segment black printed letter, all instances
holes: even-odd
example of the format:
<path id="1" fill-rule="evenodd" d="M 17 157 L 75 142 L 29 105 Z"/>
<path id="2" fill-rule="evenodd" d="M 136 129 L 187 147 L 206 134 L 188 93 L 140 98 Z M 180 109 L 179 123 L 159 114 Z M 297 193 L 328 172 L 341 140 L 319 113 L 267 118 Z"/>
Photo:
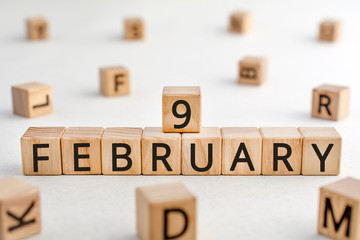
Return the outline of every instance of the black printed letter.
<path id="1" fill-rule="evenodd" d="M 153 171 L 157 171 L 157 160 L 161 160 L 162 161 L 164 165 L 167 170 L 168 171 L 172 171 L 172 170 L 166 159 L 170 156 L 171 152 L 171 151 L 170 147 L 166 144 L 160 143 L 153 143 L 152 148 L 152 156 L 153 154 L 152 161 L 153 165 L 152 169 Z M 157 153 L 157 148 L 160 147 L 165 148 L 166 152 L 165 155 L 161 156 L 158 156 Z"/>
<path id="2" fill-rule="evenodd" d="M 45 161 L 49 160 L 49 157 L 47 156 L 38 156 L 38 148 L 49 148 L 49 144 L 33 144 L 33 166 L 34 172 L 38 172 L 38 161 Z"/>
<path id="3" fill-rule="evenodd" d="M 325 107 L 325 108 L 327 112 L 330 116 L 332 115 L 328 107 L 330 105 L 331 101 L 330 97 L 326 95 L 322 94 L 320 94 L 319 101 L 319 105 L 318 112 L 320 115 L 321 111 L 321 107 Z M 323 99 L 327 99 L 327 102 L 325 103 L 323 103 Z"/>
<path id="4" fill-rule="evenodd" d="M 346 234 L 347 237 L 350 237 L 350 227 L 351 221 L 350 223 L 351 217 L 351 213 L 352 209 L 350 206 L 346 206 L 345 212 L 343 214 L 339 222 L 336 222 L 333 210 L 331 203 L 331 200 L 328 198 L 326 198 L 326 202 L 324 212 L 324 218 L 323 227 L 327 228 L 327 216 L 328 211 L 330 211 L 335 228 L 336 233 L 339 229 L 344 220 L 347 219 L 347 223 Z"/>
<path id="5" fill-rule="evenodd" d="M 166 240 L 170 239 L 174 239 L 178 238 L 183 235 L 186 231 L 188 226 L 188 217 L 186 213 L 183 210 L 179 209 L 165 209 L 164 214 L 164 239 Z M 169 223 L 168 216 L 171 212 L 175 213 L 176 212 L 182 214 L 183 218 L 184 216 L 185 223 L 183 229 L 180 233 L 170 236 L 169 237 L 168 228 Z"/>
<path id="6" fill-rule="evenodd" d="M 244 143 L 242 141 L 239 146 L 238 150 L 232 164 L 230 171 L 234 171 L 238 162 L 244 162 L 248 163 L 248 165 L 250 169 L 250 171 L 255 171 L 254 167 L 251 160 L 246 147 Z M 240 158 L 241 154 L 242 150 L 243 151 L 245 156 L 244 158 Z"/>
<path id="7" fill-rule="evenodd" d="M 131 153 L 131 148 L 128 144 L 122 143 L 113 143 L 112 146 L 112 165 L 113 171 L 126 171 L 130 169 L 132 165 L 132 161 L 130 157 L 129 156 Z M 127 161 L 127 165 L 124 167 L 117 167 L 117 159 L 124 159 Z M 124 148 L 126 149 L 126 153 L 124 154 L 117 154 L 117 148 Z"/>
<path id="8" fill-rule="evenodd" d="M 312 144 L 312 146 L 320 161 L 320 172 L 325 172 L 325 161 L 329 154 L 334 144 L 329 144 L 323 156 L 322 154 L 321 154 L 316 144 Z"/>
<path id="9" fill-rule="evenodd" d="M 289 171 L 293 171 L 293 170 L 287 159 L 291 156 L 292 152 L 292 151 L 291 147 L 287 144 L 283 143 L 274 143 L 273 156 L 273 169 L 274 171 L 278 171 L 278 161 L 281 160 L 283 161 L 285 165 L 288 170 Z M 280 147 L 285 148 L 286 148 L 287 152 L 285 156 L 278 156 L 278 150 Z"/>
<path id="10" fill-rule="evenodd" d="M 90 147 L 90 143 L 75 143 L 74 146 L 74 171 L 90 171 L 90 167 L 79 167 L 79 159 L 86 159 L 90 157 L 89 154 L 78 155 L 80 154 L 78 152 L 80 147 Z"/>
<path id="11" fill-rule="evenodd" d="M 193 143 L 191 143 L 191 165 L 194 170 L 199 172 L 203 172 L 207 171 L 212 167 L 213 159 L 213 144 L 211 143 L 208 144 L 208 162 L 207 166 L 202 168 L 198 167 L 197 166 L 195 160 L 195 144 Z"/>

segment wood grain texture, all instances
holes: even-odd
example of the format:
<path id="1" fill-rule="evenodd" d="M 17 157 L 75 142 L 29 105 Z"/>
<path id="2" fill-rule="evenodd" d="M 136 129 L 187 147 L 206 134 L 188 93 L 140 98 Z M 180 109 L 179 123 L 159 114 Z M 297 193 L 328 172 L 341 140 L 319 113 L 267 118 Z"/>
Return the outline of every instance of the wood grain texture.
<path id="1" fill-rule="evenodd" d="M 259 85 L 263 84 L 266 80 L 267 72 L 267 60 L 266 58 L 254 57 L 244 57 L 239 63 L 239 69 L 238 82 L 242 84 Z"/>
<path id="2" fill-rule="evenodd" d="M 326 20 L 322 22 L 321 23 L 319 29 L 319 37 L 318 37 L 320 41 L 335 42 L 339 40 L 340 38 L 341 27 L 341 23 L 338 21 L 330 20 Z"/>
<path id="3" fill-rule="evenodd" d="M 110 67 L 106 67 L 100 68 L 99 73 L 100 71 L 100 89 L 101 93 L 105 96 L 114 96 L 125 95 L 130 94 L 130 75 L 129 70 L 121 66 L 114 66 Z"/>
<path id="4" fill-rule="evenodd" d="M 34 40 L 47 39 L 49 36 L 49 27 L 47 22 L 44 18 L 38 17 L 32 17 L 34 18 L 29 18 L 26 20 L 27 30 L 27 35 L 29 40 Z"/>
<path id="5" fill-rule="evenodd" d="M 125 32 L 124 35 L 126 40 L 139 40 L 144 38 L 145 36 L 145 27 L 142 19 L 138 18 L 130 18 L 125 20 L 124 25 Z"/>
<path id="6" fill-rule="evenodd" d="M 251 31 L 252 25 L 252 14 L 248 12 L 238 11 L 231 14 L 230 18 L 230 22 L 229 29 L 231 32 L 240 33 L 246 33 Z"/>

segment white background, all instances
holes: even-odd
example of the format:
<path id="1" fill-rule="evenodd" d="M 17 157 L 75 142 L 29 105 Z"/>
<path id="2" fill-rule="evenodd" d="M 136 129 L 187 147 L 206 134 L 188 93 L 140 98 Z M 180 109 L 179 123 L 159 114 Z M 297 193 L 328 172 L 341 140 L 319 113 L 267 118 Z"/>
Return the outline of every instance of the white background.
<path id="1" fill-rule="evenodd" d="M 150 1 L 143 0 L 121 1 L 80 1 L 0 0 L 0 116 L 1 122 L 0 177 L 13 175 L 32 183 L 41 189 L 42 202 L 43 232 L 32 239 L 136 239 L 134 190 L 138 186 L 163 182 L 182 181 L 198 196 L 198 239 L 323 239 L 316 231 L 319 186 L 349 176 L 360 177 L 360 149 L 359 145 L 360 109 L 358 105 L 360 98 L 359 44 L 360 2 L 343 0 L 295 1 L 278 0 L 270 1 L 188 1 L 184 0 Z M 22 175 L 21 163 L 20 138 L 29 126 L 161 126 L 161 93 L 164 85 L 199 85 L 202 89 L 203 113 L 203 126 L 335 126 L 343 138 L 343 147 L 341 175 L 334 177 L 275 177 L 216 176 L 212 177 L 188 176 L 84 176 L 26 177 Z M 43 117 L 28 119 L 12 115 L 10 86 L 30 81 L 37 81 L 53 85 L 54 113 Z M 337 122 L 311 118 L 311 89 L 323 83 L 351 86 L 351 114 L 345 120 Z M 130 69 L 132 90 L 131 96 L 108 98 L 99 95 L 99 66 L 124 65 Z M 263 56 L 268 59 L 269 69 L 267 83 L 260 87 L 237 85 L 237 62 L 246 55 Z M 50 24 L 50 40 L 29 43 L 25 37 L 25 18 L 38 15 L 46 17 Z M 232 34 L 227 31 L 229 14 L 238 9 L 248 10 L 254 14 L 254 29 L 247 35 Z M 343 21 L 343 30 L 339 44 L 323 43 L 316 40 L 319 22 L 328 17 Z M 123 19 L 129 16 L 141 16 L 146 23 L 146 40 L 137 42 L 123 41 Z"/>

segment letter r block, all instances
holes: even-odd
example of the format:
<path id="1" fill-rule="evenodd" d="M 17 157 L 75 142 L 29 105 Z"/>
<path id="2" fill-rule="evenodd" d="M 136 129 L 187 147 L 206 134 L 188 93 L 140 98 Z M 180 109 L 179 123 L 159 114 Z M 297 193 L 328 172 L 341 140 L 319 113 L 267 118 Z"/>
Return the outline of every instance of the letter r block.
<path id="1" fill-rule="evenodd" d="M 260 85 L 264 83 L 266 79 L 267 69 L 267 59 L 265 58 L 253 57 L 246 57 L 240 61 L 239 64 L 239 73 L 238 82 L 243 84 Z"/>
<path id="2" fill-rule="evenodd" d="M 165 184 L 141 187 L 136 189 L 136 211 L 137 231 L 141 240 L 177 239 L 182 240 L 196 240 L 196 197 L 181 183 L 167 183 Z"/>
<path id="3" fill-rule="evenodd" d="M 129 72 L 126 68 L 122 67 L 118 66 L 120 67 L 108 67 L 100 68 L 100 85 L 101 93 L 105 96 L 110 96 L 125 95 L 130 93 L 130 85 Z"/>
<path id="4" fill-rule="evenodd" d="M 0 240 L 14 240 L 23 239 L 31 236 L 40 233 L 41 229 L 40 199 L 40 194 L 38 188 L 19 179 L 11 177 L 0 180 Z"/>
<path id="5" fill-rule="evenodd" d="M 355 240 L 360 239 L 360 180 L 349 177 L 327 185 L 320 188 L 320 196 L 318 218 L 318 232 L 321 234 L 336 240 Z"/>

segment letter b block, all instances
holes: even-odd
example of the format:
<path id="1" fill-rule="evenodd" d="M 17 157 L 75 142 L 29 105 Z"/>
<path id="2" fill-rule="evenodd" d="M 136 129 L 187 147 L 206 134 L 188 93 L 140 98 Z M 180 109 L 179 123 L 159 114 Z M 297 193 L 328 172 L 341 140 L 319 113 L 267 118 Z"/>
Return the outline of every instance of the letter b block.
<path id="1" fill-rule="evenodd" d="M 129 71 L 123 67 L 106 67 L 104 68 L 100 68 L 100 85 L 101 93 L 105 96 L 110 96 L 125 95 L 130 93 L 130 88 Z"/>
<path id="2" fill-rule="evenodd" d="M 319 233 L 336 240 L 355 240 L 360 239 L 360 181 L 350 177 L 338 181 L 320 188 L 320 197 L 318 221 L 318 231 Z"/>
<path id="3" fill-rule="evenodd" d="M 165 184 L 136 188 L 136 206 L 137 230 L 139 237 L 143 240 L 175 239 L 182 240 L 196 240 L 196 197 L 181 183 L 169 183 Z"/>
<path id="4" fill-rule="evenodd" d="M 239 76 L 238 81 L 239 83 L 255 85 L 260 85 L 265 82 L 266 78 L 267 65 L 267 61 L 265 58 L 251 57 L 245 57 L 244 59 L 239 62 Z"/>

